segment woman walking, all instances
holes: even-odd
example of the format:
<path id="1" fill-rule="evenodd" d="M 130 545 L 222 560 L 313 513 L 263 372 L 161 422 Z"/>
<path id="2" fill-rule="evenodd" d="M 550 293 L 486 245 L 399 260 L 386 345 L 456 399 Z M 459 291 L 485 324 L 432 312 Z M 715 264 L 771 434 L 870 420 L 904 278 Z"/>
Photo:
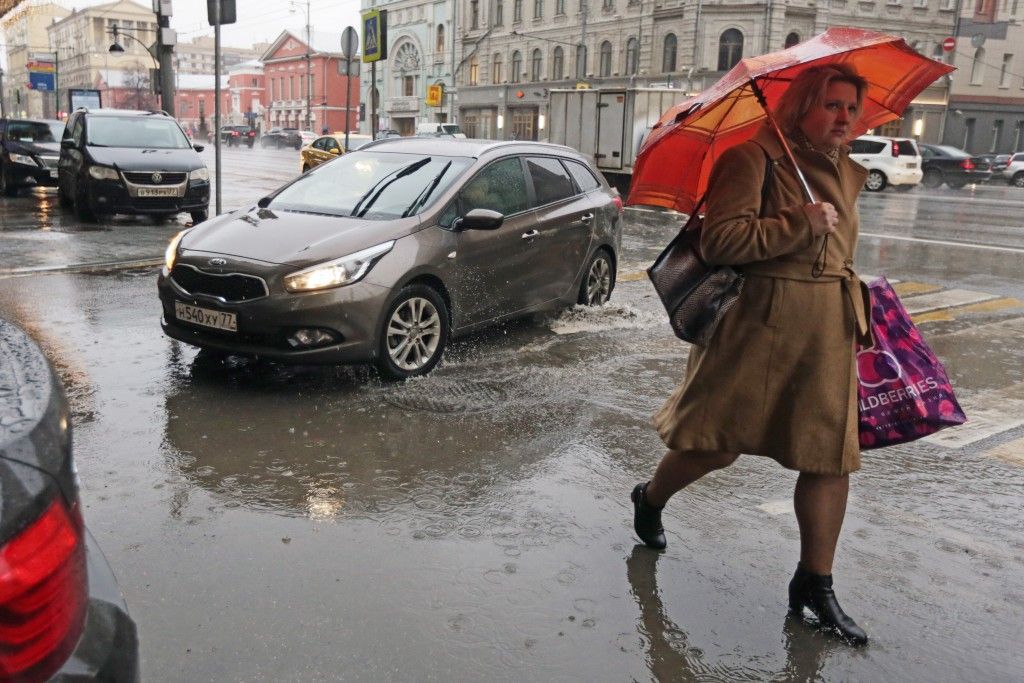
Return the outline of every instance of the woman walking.
<path id="1" fill-rule="evenodd" d="M 730 465 L 743 453 L 770 457 L 798 473 L 793 499 L 801 537 L 800 562 L 789 586 L 789 606 L 797 614 L 806 607 L 849 642 L 865 644 L 868 636 L 841 608 L 831 587 L 833 559 L 846 508 L 850 473 L 860 468 L 855 357 L 856 343 L 869 339 L 867 292 L 852 268 L 858 232 L 857 199 L 867 174 L 849 158 L 845 143 L 862 108 L 866 83 L 853 69 L 840 65 L 808 69 L 793 80 L 774 115 L 818 201 L 807 204 L 795 173 L 777 137 L 766 124 L 751 140 L 726 151 L 715 165 L 710 178 L 701 248 L 708 263 L 736 266 L 747 278 L 739 300 L 723 318 L 707 348 L 691 347 L 685 380 L 654 418 L 654 424 L 668 449 L 650 481 L 633 489 L 635 531 L 645 544 L 658 550 L 667 547 L 660 511 L 673 495 L 710 472 Z M 773 167 L 762 207 L 762 185 L 766 176 L 766 154 Z"/>

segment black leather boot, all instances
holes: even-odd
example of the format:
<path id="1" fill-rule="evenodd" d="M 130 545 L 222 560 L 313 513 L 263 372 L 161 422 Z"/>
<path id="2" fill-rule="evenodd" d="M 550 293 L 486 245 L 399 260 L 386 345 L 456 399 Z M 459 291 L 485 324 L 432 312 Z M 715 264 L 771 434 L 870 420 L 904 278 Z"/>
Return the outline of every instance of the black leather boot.
<path id="1" fill-rule="evenodd" d="M 789 605 L 791 613 L 800 616 L 805 606 L 817 617 L 822 627 L 833 630 L 850 643 L 856 645 L 864 645 L 869 641 L 865 631 L 856 624 L 854 620 L 845 613 L 837 601 L 833 588 L 833 580 L 831 575 L 820 575 L 811 573 L 798 565 L 796 572 L 789 585 Z"/>
<path id="2" fill-rule="evenodd" d="M 648 547 L 660 550 L 666 548 L 667 544 L 661 520 L 662 507 L 654 507 L 646 502 L 645 492 L 649 483 L 637 484 L 630 495 L 634 505 L 634 529 L 638 536 Z"/>

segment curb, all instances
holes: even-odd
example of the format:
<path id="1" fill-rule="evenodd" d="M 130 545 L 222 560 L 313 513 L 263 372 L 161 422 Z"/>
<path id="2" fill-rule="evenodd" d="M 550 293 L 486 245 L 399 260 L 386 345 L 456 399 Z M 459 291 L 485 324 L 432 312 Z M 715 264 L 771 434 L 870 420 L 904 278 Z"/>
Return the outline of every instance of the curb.
<path id="1" fill-rule="evenodd" d="M 67 264 L 56 266 L 43 266 L 6 269 L 0 269 L 0 279 L 20 277 L 41 274 L 47 274 L 68 272 L 75 273 L 84 273 L 114 270 L 127 270 L 157 266 L 163 263 L 163 258 L 150 258 L 146 259 L 139 259 L 119 261 L 97 262 L 82 264 Z"/>

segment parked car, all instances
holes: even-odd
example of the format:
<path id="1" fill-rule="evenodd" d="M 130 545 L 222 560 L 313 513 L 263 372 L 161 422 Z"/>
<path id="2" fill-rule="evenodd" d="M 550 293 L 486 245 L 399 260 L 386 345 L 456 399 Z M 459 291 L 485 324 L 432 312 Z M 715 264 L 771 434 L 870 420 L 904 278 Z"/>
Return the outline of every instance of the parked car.
<path id="1" fill-rule="evenodd" d="M 69 116 L 61 143 L 58 192 L 61 204 L 73 207 L 80 220 L 91 221 L 108 214 L 146 214 L 161 218 L 170 218 L 181 212 L 188 212 L 195 224 L 207 219 L 210 193 L 209 172 L 198 153 L 204 147 L 192 145 L 177 121 L 164 112 L 108 109 L 78 109 Z"/>
<path id="2" fill-rule="evenodd" d="M 300 163 L 301 171 L 305 172 L 318 165 L 341 155 L 345 144 L 345 133 L 334 133 L 319 138 L 300 150 Z M 346 151 L 352 151 L 359 148 L 372 141 L 370 136 L 350 133 L 348 137 L 348 147 Z"/>
<path id="3" fill-rule="evenodd" d="M 227 125 L 221 127 L 221 145 L 234 146 L 247 145 L 250 149 L 254 146 L 257 134 L 255 130 L 246 125 Z M 211 133 L 209 142 L 213 143 L 212 133 Z"/>
<path id="4" fill-rule="evenodd" d="M 244 354 L 298 363 L 360 363 L 374 360 L 386 377 L 405 378 L 428 373 L 440 359 L 450 337 L 510 318 L 576 304 L 604 304 L 613 290 L 621 238 L 622 202 L 585 158 L 570 148 L 533 142 L 499 142 L 410 138 L 373 142 L 302 175 L 254 205 L 177 234 L 170 244 L 158 283 L 166 335 L 214 352 Z"/>
<path id="5" fill-rule="evenodd" d="M 0 615 L 0 678 L 5 681 L 35 681 L 56 680 L 134 682 L 139 678 L 137 631 L 112 572 L 97 543 L 84 524 L 73 455 L 68 404 L 60 384 L 38 346 L 18 327 L 0 318 L 0 410 Z"/>
<path id="6" fill-rule="evenodd" d="M 299 129 L 274 127 L 262 135 L 260 142 L 261 147 L 266 148 L 293 148 L 297 150 L 301 148 L 302 144 L 302 140 Z"/>
<path id="7" fill-rule="evenodd" d="M 394 129 L 382 129 L 377 132 L 376 136 L 376 140 L 402 137 L 401 133 Z"/>
<path id="8" fill-rule="evenodd" d="M 923 174 L 922 183 L 929 188 L 938 188 L 944 183 L 955 189 L 959 189 L 970 183 L 980 183 L 988 181 L 992 176 L 990 163 L 981 158 L 973 156 L 962 150 L 951 146 L 927 144 L 920 144 Z"/>
<path id="9" fill-rule="evenodd" d="M 864 186 L 867 191 L 880 192 L 890 185 L 901 191 L 911 190 L 920 183 L 923 175 L 920 158 L 914 141 L 910 139 L 873 136 L 862 136 L 850 142 L 850 158 L 858 163 L 869 172 Z"/>
<path id="10" fill-rule="evenodd" d="M 1009 157 L 1006 167 L 1002 170 L 1001 175 L 1009 184 L 1020 188 L 1024 188 L 1024 152 L 1018 152 Z"/>
<path id="11" fill-rule="evenodd" d="M 60 144 L 64 129 L 64 123 L 57 120 L 14 119 L 2 118 L 0 122 L 0 195 L 13 196 L 22 185 L 29 184 L 56 186 Z"/>

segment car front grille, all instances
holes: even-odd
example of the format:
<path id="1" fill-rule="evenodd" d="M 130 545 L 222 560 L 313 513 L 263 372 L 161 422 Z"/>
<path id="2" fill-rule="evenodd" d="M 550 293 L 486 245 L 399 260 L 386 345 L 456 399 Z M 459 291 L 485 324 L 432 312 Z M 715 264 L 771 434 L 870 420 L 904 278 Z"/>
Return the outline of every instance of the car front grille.
<path id="1" fill-rule="evenodd" d="M 205 272 L 186 264 L 179 264 L 174 267 L 171 276 L 175 283 L 184 291 L 193 295 L 205 295 L 221 299 L 227 302 L 243 302 L 265 297 L 269 294 L 265 281 L 258 277 L 236 273 L 226 274 L 216 274 Z"/>
<path id="2" fill-rule="evenodd" d="M 178 185 L 185 181 L 187 174 L 182 172 L 122 172 L 127 181 L 139 185 Z M 157 173 L 161 176 L 159 182 L 155 181 L 152 176 Z"/>

